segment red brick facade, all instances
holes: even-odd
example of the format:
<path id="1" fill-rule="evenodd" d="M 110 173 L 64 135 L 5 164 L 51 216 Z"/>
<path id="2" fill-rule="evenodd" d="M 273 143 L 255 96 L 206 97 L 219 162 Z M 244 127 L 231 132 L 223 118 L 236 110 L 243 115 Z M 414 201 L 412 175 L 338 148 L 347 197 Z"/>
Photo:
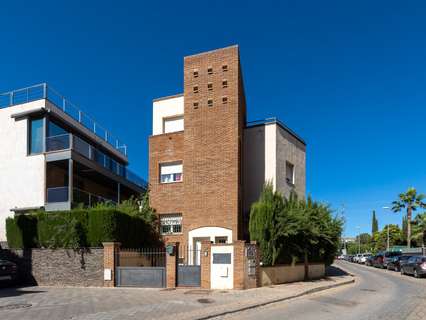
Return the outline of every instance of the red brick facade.
<path id="1" fill-rule="evenodd" d="M 184 132 L 151 136 L 149 142 L 149 158 L 150 201 L 152 207 L 160 214 L 181 213 L 183 218 L 182 223 L 182 235 L 167 236 L 166 241 L 176 241 L 186 244 L 189 231 L 201 227 L 221 227 L 231 229 L 233 240 L 242 239 L 242 144 L 245 121 L 245 103 L 239 57 L 238 46 L 226 48 L 186 57 L 184 61 Z M 159 184 L 159 163 L 183 160 L 183 183 Z"/>

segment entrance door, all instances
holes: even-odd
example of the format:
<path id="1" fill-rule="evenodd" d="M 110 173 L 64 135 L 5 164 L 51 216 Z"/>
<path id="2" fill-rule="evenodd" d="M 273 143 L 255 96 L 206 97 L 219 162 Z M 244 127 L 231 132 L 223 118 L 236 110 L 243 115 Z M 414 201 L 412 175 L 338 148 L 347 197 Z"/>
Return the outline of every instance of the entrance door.
<path id="1" fill-rule="evenodd" d="M 208 237 L 201 237 L 197 238 L 194 238 L 193 243 L 194 241 L 194 245 L 193 258 L 192 260 L 194 265 L 200 265 L 201 261 L 201 256 L 200 258 L 201 251 L 201 247 L 202 241 L 210 241 L 210 238 Z"/>
<path id="2" fill-rule="evenodd" d="M 233 289 L 233 269 L 234 271 L 233 262 L 233 248 L 232 244 L 227 246 L 211 246 L 211 289 Z"/>

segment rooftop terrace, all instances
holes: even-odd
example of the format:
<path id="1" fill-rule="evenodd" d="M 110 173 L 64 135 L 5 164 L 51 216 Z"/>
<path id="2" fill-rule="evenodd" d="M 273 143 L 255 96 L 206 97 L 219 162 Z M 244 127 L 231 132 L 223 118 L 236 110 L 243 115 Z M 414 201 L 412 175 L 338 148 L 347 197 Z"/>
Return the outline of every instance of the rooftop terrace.
<path id="1" fill-rule="evenodd" d="M 0 94 L 0 109 L 43 99 L 45 99 L 49 101 L 68 115 L 80 123 L 89 130 L 102 139 L 122 154 L 127 156 L 127 145 L 122 142 L 87 114 L 82 111 L 76 106 L 60 94 L 45 82 L 34 86 L 23 88 Z"/>

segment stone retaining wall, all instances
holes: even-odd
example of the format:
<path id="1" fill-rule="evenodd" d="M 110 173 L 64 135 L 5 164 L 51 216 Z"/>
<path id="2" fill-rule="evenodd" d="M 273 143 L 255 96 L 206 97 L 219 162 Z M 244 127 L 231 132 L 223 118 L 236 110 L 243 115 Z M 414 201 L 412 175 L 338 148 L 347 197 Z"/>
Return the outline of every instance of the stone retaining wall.
<path id="1" fill-rule="evenodd" d="M 38 249 L 0 250 L 0 258 L 11 260 L 17 263 L 21 281 L 26 284 L 45 286 L 103 286 L 103 256 L 104 252 L 103 248 L 87 248 L 78 250 L 68 249 Z"/>

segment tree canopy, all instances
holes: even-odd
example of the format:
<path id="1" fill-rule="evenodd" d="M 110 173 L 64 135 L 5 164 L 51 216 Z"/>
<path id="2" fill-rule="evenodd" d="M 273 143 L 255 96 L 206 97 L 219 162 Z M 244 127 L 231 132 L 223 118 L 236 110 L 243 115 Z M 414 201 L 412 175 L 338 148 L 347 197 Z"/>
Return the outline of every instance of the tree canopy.
<path id="1" fill-rule="evenodd" d="M 258 201 L 253 204 L 251 210 L 249 228 L 251 240 L 256 240 L 259 244 L 262 254 L 262 261 L 264 265 L 271 265 L 306 261 L 332 263 L 334 257 L 337 253 L 343 225 L 343 219 L 337 216 L 332 216 L 332 212 L 329 206 L 315 201 L 310 198 L 306 199 L 299 199 L 294 192 L 287 199 L 278 192 L 273 190 L 273 186 L 269 183 L 265 185 Z"/>

